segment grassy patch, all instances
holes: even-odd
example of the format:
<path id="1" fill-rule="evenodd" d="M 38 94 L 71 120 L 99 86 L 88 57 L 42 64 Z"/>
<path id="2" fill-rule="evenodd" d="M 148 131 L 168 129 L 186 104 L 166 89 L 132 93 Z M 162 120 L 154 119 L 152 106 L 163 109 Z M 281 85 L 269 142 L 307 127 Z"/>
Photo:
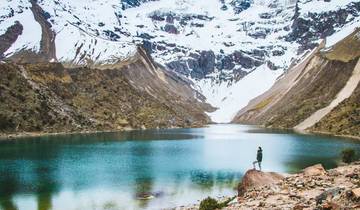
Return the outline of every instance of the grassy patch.
<path id="1" fill-rule="evenodd" d="M 257 104 L 256 105 L 255 107 L 249 110 L 250 111 L 258 111 L 264 108 L 272 102 L 273 98 L 273 96 L 272 96 L 270 97 L 269 97 L 262 101 Z"/>

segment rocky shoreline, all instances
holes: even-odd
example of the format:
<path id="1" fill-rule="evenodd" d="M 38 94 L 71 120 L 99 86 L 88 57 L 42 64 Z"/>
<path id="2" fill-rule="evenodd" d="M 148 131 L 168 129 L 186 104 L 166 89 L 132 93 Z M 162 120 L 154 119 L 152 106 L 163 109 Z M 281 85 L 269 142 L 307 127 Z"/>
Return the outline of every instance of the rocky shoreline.
<path id="1" fill-rule="evenodd" d="M 28 132 L 8 133 L 0 133 L 0 142 L 6 140 L 21 139 L 19 138 L 34 137 L 50 136 L 67 135 L 86 134 L 107 133 L 120 132 L 138 130 L 159 129 L 169 129 L 186 128 L 190 128 L 207 127 L 205 126 L 193 126 L 191 127 L 178 127 L 158 128 L 143 128 L 139 129 L 139 128 L 126 127 L 121 129 L 105 130 L 90 130 L 78 131 L 58 132 Z"/>
<path id="2" fill-rule="evenodd" d="M 21 139 L 19 138 L 34 137 L 51 136 L 66 135 L 85 134 L 105 133 L 117 132 L 135 130 L 131 128 L 125 128 L 127 129 L 117 130 L 94 130 L 71 132 L 73 131 L 65 132 L 28 132 L 8 133 L 0 133 L 0 141 L 8 140 Z"/>
<path id="3" fill-rule="evenodd" d="M 31 137 L 51 136 L 62 135 L 83 134 L 107 133 L 114 132 L 118 132 L 134 130 L 138 130 L 139 129 L 128 127 L 126 127 L 121 129 L 105 130 L 86 130 L 82 131 L 54 132 L 28 132 L 6 133 L 0 133 L 0 141 L 7 140 L 11 140 L 16 138 Z M 288 130 L 293 131 L 296 133 L 304 135 L 321 135 L 334 137 L 347 138 L 353 140 L 360 140 L 360 136 L 344 135 L 339 135 L 332 133 L 328 132 L 310 131 L 304 131 L 300 132 L 292 129 L 279 129 L 282 130 Z M 206 125 L 202 126 L 191 126 L 191 128 L 206 127 Z M 170 127 L 168 128 L 164 128 L 166 129 L 183 128 L 181 127 Z M 259 127 L 267 128 L 267 127 L 259 125 L 261 126 Z M 146 128 L 142 128 L 141 130 L 148 129 Z M 162 128 L 157 128 L 160 129 L 164 129 Z M 151 128 L 149 129 L 153 129 L 155 128 Z M 267 129 L 271 129 L 273 128 L 269 128 Z"/>
<path id="4" fill-rule="evenodd" d="M 337 137 L 343 138 L 347 138 L 355 140 L 360 140 L 360 136 L 350 135 L 343 135 L 329 132 L 321 131 L 311 131 L 307 133 L 305 131 L 305 134 L 308 134 L 323 135 Z"/>
<path id="5" fill-rule="evenodd" d="M 301 210 L 308 210 L 312 209 L 323 210 L 348 209 L 360 209 L 360 160 L 349 165 L 341 166 L 330 170 L 326 170 L 319 164 L 306 168 L 300 173 L 287 175 L 279 174 L 272 172 L 263 172 L 255 170 L 250 170 L 244 175 L 243 180 L 239 185 L 237 198 L 230 202 L 228 206 L 222 209 L 230 210 L 261 209 L 278 209 Z M 194 210 L 199 209 L 199 205 L 195 204 L 190 206 L 174 208 L 177 210 Z M 225 196 L 222 200 L 228 199 Z"/>

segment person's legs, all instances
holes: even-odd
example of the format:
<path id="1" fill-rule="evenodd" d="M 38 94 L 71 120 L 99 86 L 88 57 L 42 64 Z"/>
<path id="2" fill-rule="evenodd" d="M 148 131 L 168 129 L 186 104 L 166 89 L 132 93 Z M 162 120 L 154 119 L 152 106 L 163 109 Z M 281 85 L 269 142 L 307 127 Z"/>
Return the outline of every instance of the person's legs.
<path id="1" fill-rule="evenodd" d="M 253 164 L 253 169 L 257 170 L 256 169 L 256 168 L 255 164 L 259 162 L 258 161 L 254 161 Z"/>
<path id="2" fill-rule="evenodd" d="M 258 163 L 260 171 L 261 171 L 261 162 L 258 161 Z"/>

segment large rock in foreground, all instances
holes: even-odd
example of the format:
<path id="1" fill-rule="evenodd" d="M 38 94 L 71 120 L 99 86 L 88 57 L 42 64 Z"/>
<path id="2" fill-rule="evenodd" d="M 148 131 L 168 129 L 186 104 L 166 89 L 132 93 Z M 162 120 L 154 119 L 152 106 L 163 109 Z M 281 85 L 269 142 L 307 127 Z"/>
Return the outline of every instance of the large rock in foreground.
<path id="1" fill-rule="evenodd" d="M 308 167 L 302 173 L 290 174 L 285 177 L 279 174 L 271 172 L 263 172 L 255 170 L 250 170 L 246 172 L 238 188 L 239 192 L 239 197 L 231 202 L 221 210 L 246 210 L 254 209 L 259 210 L 278 209 L 301 210 L 313 210 L 311 209 L 324 210 L 353 209 L 360 209 L 360 190 L 359 186 L 360 180 L 360 160 L 349 165 L 339 167 L 325 171 L 320 164 Z M 176 208 L 176 210 L 198 210 L 200 205 L 193 205 L 191 206 Z M 220 201 L 221 202 L 231 197 L 223 197 Z"/>
<path id="2" fill-rule="evenodd" d="M 321 164 L 317 164 L 312 166 L 311 166 L 304 169 L 303 172 L 305 176 L 311 176 L 324 175 L 326 174 L 326 170 L 324 168 Z"/>
<path id="3" fill-rule="evenodd" d="M 317 209 L 321 210 L 330 209 L 360 209 L 360 190 L 359 186 L 360 180 L 360 161 L 354 163 L 325 171 L 321 164 L 314 165 L 307 168 L 301 173 L 289 175 L 282 179 L 275 173 L 262 172 L 253 170 L 249 170 L 245 175 L 242 182 L 239 186 L 239 198 L 224 209 L 228 210 L 251 209 L 283 209 L 304 210 Z"/>
<path id="4" fill-rule="evenodd" d="M 273 172 L 264 172 L 253 169 L 251 169 L 246 172 L 241 182 L 238 187 L 238 196 L 242 196 L 247 191 L 252 188 L 254 188 L 267 185 L 274 185 L 282 180 L 285 177 L 280 174 Z"/>

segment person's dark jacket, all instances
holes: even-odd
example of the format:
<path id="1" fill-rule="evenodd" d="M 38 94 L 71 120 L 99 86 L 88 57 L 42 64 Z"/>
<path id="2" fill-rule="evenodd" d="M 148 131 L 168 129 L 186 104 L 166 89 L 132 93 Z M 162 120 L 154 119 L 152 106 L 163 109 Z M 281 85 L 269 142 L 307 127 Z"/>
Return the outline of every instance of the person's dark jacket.
<path id="1" fill-rule="evenodd" d="M 262 150 L 258 150 L 257 153 L 257 160 L 258 162 L 262 162 L 262 158 L 263 154 L 262 156 Z"/>

